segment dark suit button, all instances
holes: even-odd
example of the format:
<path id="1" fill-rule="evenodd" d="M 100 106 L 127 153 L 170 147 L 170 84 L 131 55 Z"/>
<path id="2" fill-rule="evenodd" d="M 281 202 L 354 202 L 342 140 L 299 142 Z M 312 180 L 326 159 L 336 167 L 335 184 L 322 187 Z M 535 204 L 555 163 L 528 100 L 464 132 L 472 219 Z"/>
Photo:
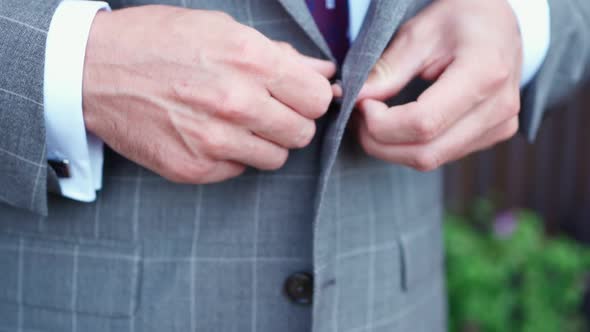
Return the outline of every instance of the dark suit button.
<path id="1" fill-rule="evenodd" d="M 312 303 L 313 291 L 313 276 L 308 273 L 300 272 L 302 273 L 296 273 L 292 275 L 286 280 L 285 285 L 285 292 L 291 301 L 297 304 L 304 305 L 309 305 Z"/>
<path id="2" fill-rule="evenodd" d="M 331 102 L 329 106 L 328 112 L 339 112 L 342 106 L 342 97 L 334 97 Z M 342 88 L 342 81 L 339 79 L 335 79 L 331 81 L 331 84 L 337 84 L 341 86 Z"/>

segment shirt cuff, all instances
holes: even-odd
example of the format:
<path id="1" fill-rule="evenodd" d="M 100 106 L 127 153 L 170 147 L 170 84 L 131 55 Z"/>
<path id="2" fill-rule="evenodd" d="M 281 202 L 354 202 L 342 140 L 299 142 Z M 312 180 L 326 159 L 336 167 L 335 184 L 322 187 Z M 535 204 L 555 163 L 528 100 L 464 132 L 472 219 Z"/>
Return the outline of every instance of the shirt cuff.
<path id="1" fill-rule="evenodd" d="M 82 93 L 83 75 L 86 47 L 92 23 L 97 12 L 101 10 L 111 10 L 107 2 L 87 1 L 76 1 L 72 0 L 62 2 L 57 9 L 52 19 L 48 33 L 46 47 L 44 83 L 44 101 L 48 159 L 68 160 L 70 169 L 70 177 L 59 179 L 60 188 L 63 196 L 79 201 L 90 202 L 96 200 L 96 191 L 102 187 L 103 141 L 86 131 L 83 115 L 82 104 Z"/>
<path id="2" fill-rule="evenodd" d="M 513 9 L 519 25 L 522 38 L 523 48 L 523 69 L 521 79 L 521 86 L 526 86 L 534 77 L 539 70 L 544 61 L 549 49 L 551 35 L 550 18 L 550 8 L 547 0 L 508 0 Z"/>

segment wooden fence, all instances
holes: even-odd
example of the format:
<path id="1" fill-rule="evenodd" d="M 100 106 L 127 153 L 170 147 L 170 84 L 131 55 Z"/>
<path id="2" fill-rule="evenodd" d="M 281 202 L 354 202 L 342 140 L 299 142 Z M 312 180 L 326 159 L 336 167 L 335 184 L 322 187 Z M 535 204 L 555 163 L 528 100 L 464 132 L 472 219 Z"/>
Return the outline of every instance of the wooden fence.
<path id="1" fill-rule="evenodd" d="M 448 167 L 446 171 L 446 192 L 447 204 L 451 210 L 460 211 L 465 210 L 477 197 L 496 197 L 502 208 L 521 207 L 531 208 L 543 215 L 551 230 L 566 229 L 582 240 L 590 240 L 590 89 L 584 89 L 569 105 L 555 110 L 544 123 L 537 140 L 533 145 L 527 143 L 522 137 L 518 137 L 491 150 L 477 154 Z"/>

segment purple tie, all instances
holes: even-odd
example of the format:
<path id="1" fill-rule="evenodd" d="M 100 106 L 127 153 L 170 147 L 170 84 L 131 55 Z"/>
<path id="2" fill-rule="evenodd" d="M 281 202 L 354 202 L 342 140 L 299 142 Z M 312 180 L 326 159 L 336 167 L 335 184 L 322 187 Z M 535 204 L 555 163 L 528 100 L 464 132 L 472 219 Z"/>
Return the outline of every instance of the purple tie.
<path id="1" fill-rule="evenodd" d="M 349 19 L 349 15 L 348 0 L 306 0 L 308 6 L 317 25 L 327 42 L 333 54 L 341 65 L 350 46 L 348 37 Z"/>

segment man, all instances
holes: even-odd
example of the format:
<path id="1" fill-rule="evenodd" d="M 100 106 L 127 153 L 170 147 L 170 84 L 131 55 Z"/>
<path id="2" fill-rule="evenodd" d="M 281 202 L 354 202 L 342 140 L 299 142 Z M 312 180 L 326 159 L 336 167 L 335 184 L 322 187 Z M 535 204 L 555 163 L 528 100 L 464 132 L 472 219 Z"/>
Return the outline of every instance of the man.
<path id="1" fill-rule="evenodd" d="M 447 325 L 441 235 L 442 199 L 439 166 L 513 136 L 519 125 L 530 140 L 535 136 L 545 109 L 587 76 L 590 49 L 585 34 L 590 31 L 590 3 L 584 0 L 550 0 L 551 30 L 545 1 L 396 0 L 352 1 L 250 0 L 171 0 L 159 7 L 146 0 L 110 1 L 111 13 L 105 3 L 3 0 L 0 10 L 0 127 L 0 228 L 0 331 L 143 331 L 444 331 Z M 525 86 L 522 112 L 518 113 L 520 81 Z M 434 83 L 427 89 L 415 76 Z"/>

